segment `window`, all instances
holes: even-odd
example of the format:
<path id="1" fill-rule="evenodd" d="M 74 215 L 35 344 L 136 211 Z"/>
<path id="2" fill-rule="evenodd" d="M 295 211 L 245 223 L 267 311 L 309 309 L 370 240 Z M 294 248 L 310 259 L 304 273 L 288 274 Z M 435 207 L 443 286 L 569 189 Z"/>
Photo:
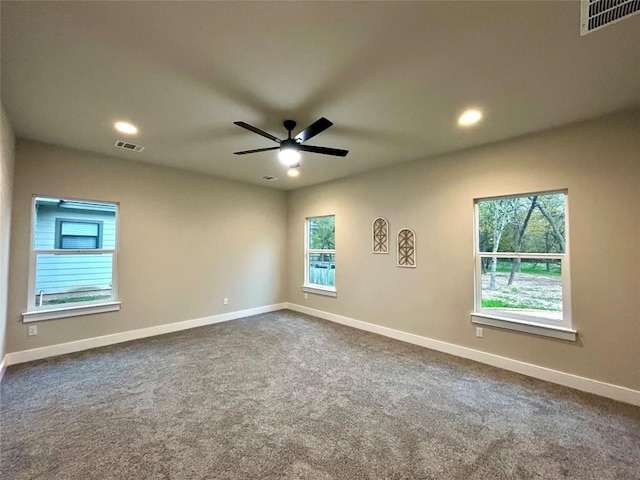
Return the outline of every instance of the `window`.
<path id="1" fill-rule="evenodd" d="M 116 273 L 117 255 L 117 204 L 55 198 L 35 197 L 33 203 L 32 244 L 30 260 L 28 311 L 22 315 L 25 322 L 118 310 Z"/>
<path id="2" fill-rule="evenodd" d="M 103 222 L 78 221 L 67 219 L 56 219 L 56 248 L 63 249 L 100 249 L 102 246 L 102 228 Z"/>
<path id="3" fill-rule="evenodd" d="M 567 339 L 575 341 L 575 331 L 571 327 L 567 217 L 567 192 L 552 192 L 476 200 L 475 305 L 474 322 Z"/>
<path id="4" fill-rule="evenodd" d="M 305 278 L 303 291 L 332 296 L 336 296 L 335 281 L 335 215 L 324 216 L 307 218 L 305 233 Z"/>

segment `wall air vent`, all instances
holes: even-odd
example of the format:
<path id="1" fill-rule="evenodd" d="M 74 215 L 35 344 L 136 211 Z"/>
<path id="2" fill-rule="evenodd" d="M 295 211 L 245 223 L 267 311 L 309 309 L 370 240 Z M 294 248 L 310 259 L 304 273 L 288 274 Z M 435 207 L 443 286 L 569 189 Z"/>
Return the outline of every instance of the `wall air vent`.
<path id="1" fill-rule="evenodd" d="M 139 152 L 143 151 L 145 147 L 128 142 L 117 140 L 114 145 L 115 147 L 133 151 L 138 152 Z"/>
<path id="2" fill-rule="evenodd" d="M 261 177 L 263 180 L 271 182 L 272 181 L 278 180 L 278 178 L 269 175 L 265 175 Z"/>
<path id="3" fill-rule="evenodd" d="M 581 35 L 585 35 L 612 23 L 617 22 L 626 17 L 636 14 L 640 11 L 640 0 L 581 0 Z"/>

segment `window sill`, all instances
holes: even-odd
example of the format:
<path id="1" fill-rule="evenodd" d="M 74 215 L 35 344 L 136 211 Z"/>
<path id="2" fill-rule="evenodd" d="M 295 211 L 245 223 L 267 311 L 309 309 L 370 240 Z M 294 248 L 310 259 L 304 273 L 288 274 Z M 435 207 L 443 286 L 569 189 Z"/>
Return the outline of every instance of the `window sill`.
<path id="1" fill-rule="evenodd" d="M 78 316 L 117 311 L 119 311 L 121 307 L 121 302 L 114 301 L 105 303 L 89 305 L 76 306 L 52 309 L 30 311 L 22 314 L 23 323 L 57 319 Z"/>
<path id="2" fill-rule="evenodd" d="M 315 294 L 332 297 L 337 297 L 337 291 L 335 288 L 331 287 L 314 286 L 308 285 L 302 285 L 302 291 L 306 293 L 310 293 Z"/>
<path id="3" fill-rule="evenodd" d="M 472 323 L 482 325 L 513 330 L 521 332 L 544 336 L 570 341 L 577 341 L 577 331 L 569 328 L 535 323 L 522 320 L 518 320 L 482 313 L 473 312 L 471 316 Z"/>

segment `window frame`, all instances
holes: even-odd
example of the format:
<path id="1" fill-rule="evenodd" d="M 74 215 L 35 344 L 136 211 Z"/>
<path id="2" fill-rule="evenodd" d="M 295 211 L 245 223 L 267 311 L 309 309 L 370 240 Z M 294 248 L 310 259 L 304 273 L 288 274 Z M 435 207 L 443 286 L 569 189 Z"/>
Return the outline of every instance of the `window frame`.
<path id="1" fill-rule="evenodd" d="M 337 297 L 337 291 L 336 286 L 328 286 L 311 283 L 309 280 L 309 269 L 310 255 L 315 254 L 330 254 L 334 255 L 334 270 L 336 270 L 335 265 L 336 252 L 335 245 L 335 231 L 334 234 L 334 249 L 312 249 L 309 247 L 310 243 L 310 225 L 311 221 L 318 218 L 333 217 L 335 222 L 336 214 L 326 214 L 306 217 L 304 231 L 304 282 L 302 288 L 303 292 L 333 297 Z"/>
<path id="2" fill-rule="evenodd" d="M 39 194 L 32 196 L 31 203 L 29 249 L 28 292 L 26 311 L 22 315 L 23 323 L 47 320 L 114 311 L 120 310 L 121 303 L 118 294 L 118 275 L 119 221 L 119 203 L 117 202 L 73 198 Z M 36 301 L 36 265 L 38 255 L 95 255 L 112 254 L 111 289 L 111 294 L 109 298 L 80 302 L 75 302 L 54 307 L 48 306 L 37 306 Z M 89 249 L 71 249 L 55 248 L 60 246 L 60 221 L 71 221 L 77 223 L 103 223 L 99 220 L 93 220 L 56 218 L 54 245 L 54 249 L 36 249 L 35 243 L 36 211 L 36 202 L 38 198 L 55 199 L 76 202 L 90 203 L 115 207 L 115 244 L 113 249 L 102 248 L 102 225 L 99 226 L 99 234 L 98 241 L 101 248 Z"/>
<path id="3" fill-rule="evenodd" d="M 573 328 L 571 305 L 571 286 L 569 218 L 569 197 L 567 188 L 555 190 L 488 197 L 474 198 L 474 243 L 473 247 L 474 269 L 474 309 L 471 315 L 473 323 L 573 341 L 577 341 L 577 331 Z M 561 253 L 488 252 L 480 252 L 480 220 L 479 203 L 483 201 L 549 195 L 554 194 L 564 194 L 564 223 L 565 251 Z M 482 258 L 499 258 L 522 259 L 540 259 L 559 260 L 561 264 L 562 296 L 562 320 L 554 320 L 540 316 L 515 312 L 501 312 L 494 309 L 482 307 Z"/>

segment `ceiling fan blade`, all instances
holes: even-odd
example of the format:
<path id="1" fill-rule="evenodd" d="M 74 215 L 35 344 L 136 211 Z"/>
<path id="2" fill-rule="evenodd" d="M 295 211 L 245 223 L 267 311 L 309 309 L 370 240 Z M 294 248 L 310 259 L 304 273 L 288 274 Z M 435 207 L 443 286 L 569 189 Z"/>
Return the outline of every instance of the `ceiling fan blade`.
<path id="1" fill-rule="evenodd" d="M 257 149 L 250 150 L 237 152 L 234 152 L 234 154 L 239 155 L 261 152 L 279 149 L 280 147 L 275 146 L 277 147 L 272 147 Z"/>
<path id="2" fill-rule="evenodd" d="M 235 121 L 234 124 L 244 128 L 260 135 L 276 142 L 279 143 L 282 141 L 276 137 L 253 126 L 244 122 L 240 121 Z"/>
<path id="3" fill-rule="evenodd" d="M 348 151 L 346 150 L 331 148 L 306 145 L 300 145 L 298 150 L 309 152 L 321 154 L 337 156 L 344 157 L 348 154 Z"/>
<path id="4" fill-rule="evenodd" d="M 323 117 L 313 123 L 295 136 L 294 139 L 300 143 L 302 143 L 315 136 L 322 132 L 334 124 L 326 118 Z"/>

